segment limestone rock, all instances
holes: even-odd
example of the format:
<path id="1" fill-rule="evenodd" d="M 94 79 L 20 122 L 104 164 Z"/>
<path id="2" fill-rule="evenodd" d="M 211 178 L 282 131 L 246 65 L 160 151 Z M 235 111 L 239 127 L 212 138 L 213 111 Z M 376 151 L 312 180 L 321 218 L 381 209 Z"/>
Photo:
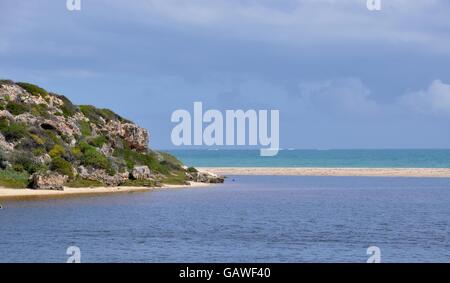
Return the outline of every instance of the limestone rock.
<path id="1" fill-rule="evenodd" d="M 132 179 L 139 180 L 147 180 L 152 178 L 152 175 L 151 171 L 148 166 L 137 166 L 132 170 L 131 175 Z"/>
<path id="2" fill-rule="evenodd" d="M 45 173 L 37 173 L 32 176 L 32 188 L 38 190 L 63 190 L 64 188 L 64 183 L 68 181 L 68 176 L 64 176 L 54 172 L 49 172 Z"/>
<path id="3" fill-rule="evenodd" d="M 0 149 L 4 151 L 11 152 L 14 150 L 15 145 L 13 143 L 7 142 L 3 134 L 1 132 L 0 134 Z"/>
<path id="4" fill-rule="evenodd" d="M 80 177 L 89 180 L 101 182 L 108 186 L 117 186 L 121 185 L 127 181 L 129 177 L 129 173 L 127 172 L 123 173 L 119 173 L 112 176 L 107 173 L 106 170 L 101 169 L 87 168 L 83 166 L 79 166 L 78 169 L 78 173 Z"/>
<path id="5" fill-rule="evenodd" d="M 147 130 L 136 125 L 131 123 L 123 123 L 116 121 L 109 121 L 105 126 L 109 135 L 118 136 L 124 139 L 128 144 L 131 148 L 142 152 L 148 150 L 149 135 Z"/>
<path id="6" fill-rule="evenodd" d="M 208 172 L 186 172 L 186 175 L 190 181 L 205 183 L 224 183 L 225 179 L 223 176 L 220 176 L 216 174 Z"/>

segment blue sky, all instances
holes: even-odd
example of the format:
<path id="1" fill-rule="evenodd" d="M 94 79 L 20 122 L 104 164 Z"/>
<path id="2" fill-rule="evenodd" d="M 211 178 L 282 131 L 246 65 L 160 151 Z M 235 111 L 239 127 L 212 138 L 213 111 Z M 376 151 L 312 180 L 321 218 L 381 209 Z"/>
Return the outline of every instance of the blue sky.
<path id="1" fill-rule="evenodd" d="M 171 112 L 179 108 L 192 110 L 193 101 L 202 101 L 205 108 L 228 109 L 280 109 L 280 143 L 282 148 L 450 148 L 450 2 L 443 0 L 382 0 L 382 11 L 367 11 L 366 0 L 194 0 L 189 1 L 161 0 L 82 0 L 82 11 L 68 12 L 65 0 L 0 0 L 0 77 L 36 83 L 52 91 L 64 94 L 77 103 L 110 108 L 150 130 L 152 148 L 171 149 L 170 133 L 174 125 L 170 121 Z"/>

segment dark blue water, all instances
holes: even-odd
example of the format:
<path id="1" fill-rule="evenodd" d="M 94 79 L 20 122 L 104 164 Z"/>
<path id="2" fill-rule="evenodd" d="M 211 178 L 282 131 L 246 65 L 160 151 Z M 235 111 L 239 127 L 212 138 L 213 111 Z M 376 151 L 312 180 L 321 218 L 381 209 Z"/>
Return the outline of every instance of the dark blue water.
<path id="1" fill-rule="evenodd" d="M 65 262 L 67 258 L 65 254 L 67 247 L 73 245 L 80 247 L 82 262 L 363 262 L 367 261 L 366 248 L 374 245 L 380 247 L 382 262 L 450 262 L 449 228 L 450 210 L 450 179 L 341 177 L 253 177 L 231 177 L 226 184 L 207 188 L 159 190 L 143 193 L 33 201 L 3 202 L 5 209 L 0 210 L 0 262 Z"/>
<path id="2" fill-rule="evenodd" d="M 400 150 L 289 150 L 281 150 L 276 157 L 260 157 L 260 150 L 172 150 L 170 152 L 179 158 L 187 165 L 201 167 L 338 167 L 361 168 L 380 168 L 384 167 L 403 168 L 450 168 L 450 149 L 422 150 L 418 149 Z"/>

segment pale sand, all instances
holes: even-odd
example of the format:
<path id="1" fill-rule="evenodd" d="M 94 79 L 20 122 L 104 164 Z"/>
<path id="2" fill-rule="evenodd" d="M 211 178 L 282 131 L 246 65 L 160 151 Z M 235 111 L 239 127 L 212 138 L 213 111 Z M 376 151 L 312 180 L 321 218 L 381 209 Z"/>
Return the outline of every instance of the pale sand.
<path id="1" fill-rule="evenodd" d="M 0 200 L 11 199 L 31 199 L 36 198 L 59 197 L 81 196 L 84 195 L 99 195 L 115 193 L 127 193 L 146 192 L 157 189 L 178 188 L 195 188 L 209 186 L 210 184 L 191 182 L 191 185 L 164 185 L 161 187 L 106 187 L 84 188 L 64 188 L 64 191 L 41 190 L 23 189 L 13 189 L 0 187 Z"/>
<path id="2" fill-rule="evenodd" d="M 301 167 L 293 168 L 274 168 L 262 167 L 264 168 L 250 167 L 240 168 L 236 167 L 226 168 L 227 167 L 217 168 L 210 167 L 212 168 L 198 168 L 199 170 L 206 171 L 220 175 L 230 176 L 231 175 L 257 175 L 280 176 L 367 176 L 390 177 L 433 177 L 450 178 L 450 168 L 299 168 Z"/>

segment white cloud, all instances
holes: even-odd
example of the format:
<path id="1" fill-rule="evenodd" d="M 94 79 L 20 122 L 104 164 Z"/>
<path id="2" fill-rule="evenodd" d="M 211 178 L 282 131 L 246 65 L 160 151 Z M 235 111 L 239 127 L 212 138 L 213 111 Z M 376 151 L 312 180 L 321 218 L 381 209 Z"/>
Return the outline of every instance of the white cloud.
<path id="1" fill-rule="evenodd" d="M 400 98 L 400 104 L 408 109 L 418 113 L 427 114 L 441 114 L 450 115 L 450 84 L 446 84 L 438 80 L 434 80 L 431 84 L 427 90 L 424 90 L 410 93 L 405 95 Z"/>

